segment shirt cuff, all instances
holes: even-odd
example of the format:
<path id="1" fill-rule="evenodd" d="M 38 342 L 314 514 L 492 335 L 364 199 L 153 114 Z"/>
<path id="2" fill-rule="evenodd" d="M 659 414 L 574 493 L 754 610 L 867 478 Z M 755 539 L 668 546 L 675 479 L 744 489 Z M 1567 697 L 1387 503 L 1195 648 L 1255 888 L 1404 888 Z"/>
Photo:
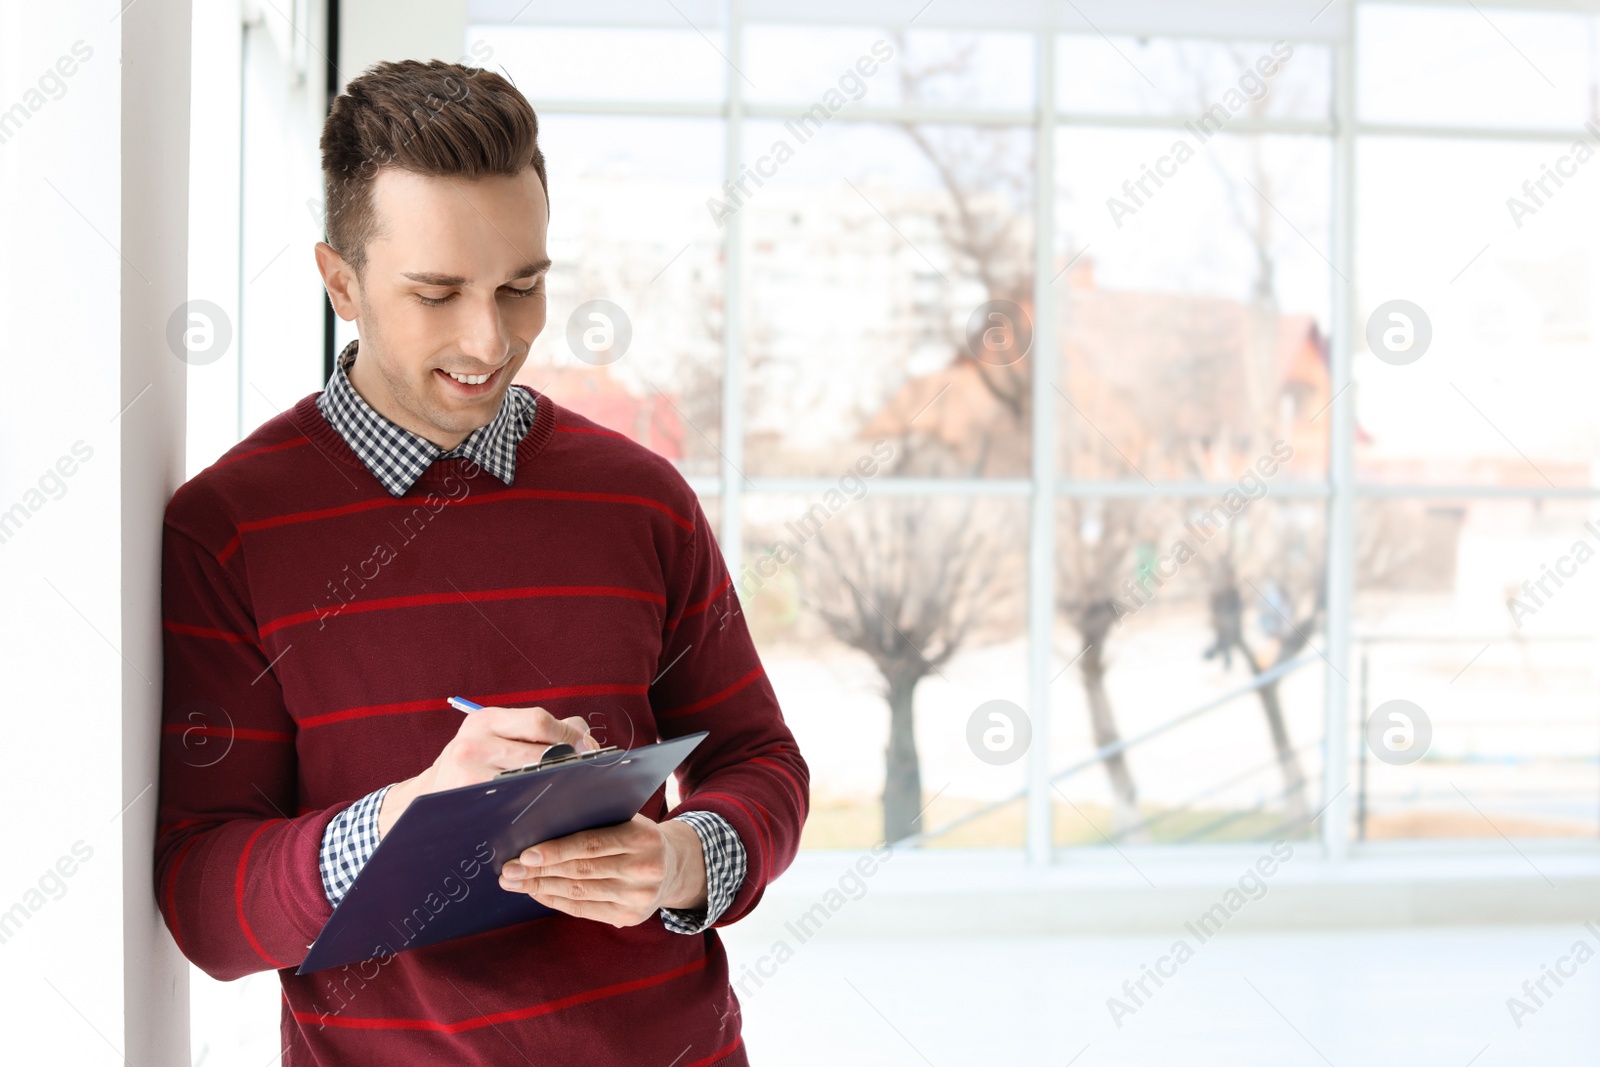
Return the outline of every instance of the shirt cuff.
<path id="1" fill-rule="evenodd" d="M 386 785 L 355 802 L 337 815 L 327 826 L 323 835 L 319 855 L 319 865 L 325 894 L 335 908 L 354 883 L 358 874 L 379 845 L 378 816 L 384 797 L 391 786 Z"/>
<path id="2" fill-rule="evenodd" d="M 667 931 L 683 934 L 698 934 L 710 927 L 730 906 L 746 877 L 747 859 L 743 844 L 729 822 L 719 814 L 702 811 L 684 811 L 675 820 L 686 822 L 694 829 L 702 845 L 706 870 L 707 902 L 703 908 L 689 909 L 661 908 L 661 916 Z"/>

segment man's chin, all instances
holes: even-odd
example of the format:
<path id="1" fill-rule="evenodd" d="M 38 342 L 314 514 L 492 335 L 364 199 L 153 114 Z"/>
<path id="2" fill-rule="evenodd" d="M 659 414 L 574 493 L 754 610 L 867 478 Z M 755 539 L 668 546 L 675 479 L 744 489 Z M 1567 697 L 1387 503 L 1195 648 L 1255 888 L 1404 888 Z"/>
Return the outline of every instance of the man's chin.
<path id="1" fill-rule="evenodd" d="M 497 415 L 504 397 L 493 393 L 480 398 L 465 400 L 440 394 L 440 391 L 433 391 L 417 414 L 441 436 L 465 435 L 489 423 Z"/>
<path id="2" fill-rule="evenodd" d="M 443 435 L 466 435 L 491 421 L 498 410 L 475 404 L 472 412 L 463 411 L 459 405 L 453 405 L 447 408 L 439 405 L 431 405 L 425 414 L 427 423 Z"/>

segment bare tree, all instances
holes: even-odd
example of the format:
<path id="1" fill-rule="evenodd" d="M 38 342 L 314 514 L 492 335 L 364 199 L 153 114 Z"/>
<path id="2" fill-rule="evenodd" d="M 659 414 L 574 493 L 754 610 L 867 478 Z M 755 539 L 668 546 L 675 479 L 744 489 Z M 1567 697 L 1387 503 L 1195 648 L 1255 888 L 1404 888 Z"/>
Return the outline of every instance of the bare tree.
<path id="1" fill-rule="evenodd" d="M 1309 508 L 1239 520 L 1225 532 L 1226 542 L 1210 568 L 1210 615 L 1215 640 L 1206 657 L 1221 657 L 1225 665 L 1236 652 L 1256 679 L 1302 654 L 1326 625 L 1326 524 L 1310 520 Z M 1403 510 L 1405 502 L 1379 501 L 1366 511 L 1355 532 L 1354 561 L 1359 585 L 1386 585 L 1414 567 L 1428 546 L 1425 531 Z M 1287 725 L 1281 692 L 1282 678 L 1261 684 L 1256 691 L 1276 753 L 1284 783 L 1285 817 L 1292 826 L 1310 818 L 1308 784 Z"/>
<path id="2" fill-rule="evenodd" d="M 894 497 L 861 500 L 836 517 L 815 537 L 815 550 L 801 557 L 798 569 L 805 601 L 836 639 L 868 656 L 879 674 L 890 715 L 883 796 L 883 839 L 892 842 L 920 832 L 923 807 L 920 762 L 915 739 L 914 696 L 919 682 L 945 665 L 967 642 L 991 633 L 1007 616 L 1013 595 L 1008 573 L 1016 568 L 1005 547 L 1004 520 L 973 498 L 922 500 Z"/>
<path id="3" fill-rule="evenodd" d="M 1288 516 L 1267 514 L 1233 521 L 1224 533 L 1224 543 L 1206 567 L 1210 583 L 1209 608 L 1214 641 L 1205 658 L 1219 658 L 1226 667 L 1236 652 L 1256 679 L 1298 656 L 1322 627 L 1325 608 L 1323 538 L 1305 534 Z M 1281 694 L 1282 677 L 1258 684 L 1255 692 L 1262 709 L 1282 776 L 1285 817 L 1296 826 L 1309 816 L 1306 776 L 1286 721 Z M 1245 622 L 1248 610 L 1253 610 L 1260 638 L 1254 637 Z M 1253 553 L 1244 550 L 1247 541 L 1256 541 Z M 1242 536 L 1241 527 L 1248 527 L 1251 536 Z"/>
<path id="4" fill-rule="evenodd" d="M 1064 501 L 1058 528 L 1058 608 L 1082 641 L 1076 662 L 1087 703 L 1093 739 L 1097 749 L 1114 744 L 1121 739 L 1106 684 L 1109 642 L 1125 611 L 1118 597 L 1117 582 L 1130 572 L 1135 549 L 1143 539 L 1146 505 L 1137 500 L 1112 500 L 1092 502 L 1075 498 Z M 1127 834 L 1140 824 L 1136 786 L 1124 753 L 1114 754 L 1103 761 L 1113 795 L 1114 826 Z"/>

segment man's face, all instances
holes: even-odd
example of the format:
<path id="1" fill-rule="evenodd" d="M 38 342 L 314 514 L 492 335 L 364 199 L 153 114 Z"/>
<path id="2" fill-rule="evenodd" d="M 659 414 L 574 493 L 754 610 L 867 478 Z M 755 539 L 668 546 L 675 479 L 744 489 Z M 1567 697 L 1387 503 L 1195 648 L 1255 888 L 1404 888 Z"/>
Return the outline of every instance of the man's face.
<path id="1" fill-rule="evenodd" d="M 362 343 L 350 377 L 355 388 L 381 415 L 445 448 L 453 447 L 471 431 L 491 421 L 546 320 L 547 210 L 543 187 L 530 166 L 514 177 L 496 176 L 473 180 L 425 176 L 389 167 L 379 172 L 372 191 L 378 232 L 366 247 L 367 263 L 358 280 L 348 273 L 347 314 L 330 279 L 336 311 L 357 321 Z"/>

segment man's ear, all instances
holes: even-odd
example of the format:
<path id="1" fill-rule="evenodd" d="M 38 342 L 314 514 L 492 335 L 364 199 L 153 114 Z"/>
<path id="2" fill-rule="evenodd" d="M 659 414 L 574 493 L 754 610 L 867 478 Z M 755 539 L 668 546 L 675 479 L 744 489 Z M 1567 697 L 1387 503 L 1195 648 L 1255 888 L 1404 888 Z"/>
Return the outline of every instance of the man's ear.
<path id="1" fill-rule="evenodd" d="M 325 242 L 318 242 L 314 248 L 315 259 L 335 312 L 344 320 L 351 321 L 357 318 L 359 286 L 354 270 L 332 246 Z"/>

